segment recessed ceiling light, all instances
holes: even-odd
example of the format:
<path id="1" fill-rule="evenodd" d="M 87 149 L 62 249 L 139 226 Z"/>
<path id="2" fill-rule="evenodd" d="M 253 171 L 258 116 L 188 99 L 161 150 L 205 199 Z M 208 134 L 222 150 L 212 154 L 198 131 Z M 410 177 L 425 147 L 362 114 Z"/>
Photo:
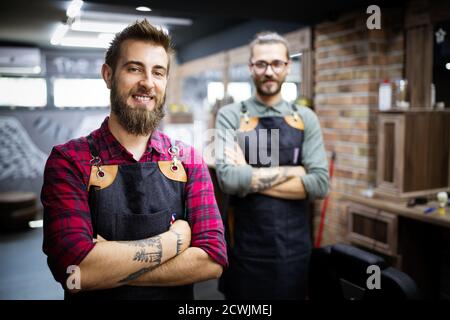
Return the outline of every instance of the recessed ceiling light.
<path id="1" fill-rule="evenodd" d="M 447 70 L 450 70 L 450 63 L 446 63 L 445 67 L 446 67 Z"/>
<path id="2" fill-rule="evenodd" d="M 28 224 L 30 228 L 39 228 L 43 227 L 43 220 L 36 220 L 34 221 L 29 221 Z"/>
<path id="3" fill-rule="evenodd" d="M 143 6 L 138 6 L 140 7 L 136 7 L 136 9 L 137 11 L 148 12 L 152 11 L 149 7 Z"/>

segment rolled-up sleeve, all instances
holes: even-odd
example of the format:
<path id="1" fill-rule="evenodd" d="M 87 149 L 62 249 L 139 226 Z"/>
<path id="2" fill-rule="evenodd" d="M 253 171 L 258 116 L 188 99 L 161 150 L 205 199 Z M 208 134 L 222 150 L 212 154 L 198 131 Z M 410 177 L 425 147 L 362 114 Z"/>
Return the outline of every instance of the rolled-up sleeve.
<path id="1" fill-rule="evenodd" d="M 43 242 L 43 250 L 47 257 L 48 265 L 55 279 L 65 287 L 65 281 L 68 275 L 67 268 L 71 265 L 79 265 L 94 246 L 92 239 L 92 230 L 86 185 L 83 180 L 82 172 L 74 165 L 74 161 L 65 156 L 63 152 L 54 147 L 47 161 L 44 172 L 44 179 L 41 194 L 41 200 L 44 209 Z"/>
<path id="2" fill-rule="evenodd" d="M 243 197 L 249 193 L 250 193 L 252 174 L 252 168 L 249 164 L 237 166 L 226 163 L 224 154 L 224 150 L 226 146 L 234 147 L 236 135 L 235 131 L 237 130 L 236 123 L 239 123 L 239 117 L 237 113 L 233 113 L 231 110 L 221 109 L 218 113 L 216 120 L 215 150 L 216 152 L 216 169 L 219 185 L 224 192 L 231 195 L 237 195 Z"/>
<path id="3" fill-rule="evenodd" d="M 185 189 L 186 191 L 186 204 L 187 214 L 191 228 L 191 246 L 203 249 L 214 261 L 226 268 L 228 264 L 224 234 L 224 228 L 221 216 L 215 198 L 213 186 L 207 165 L 198 152 L 196 152 L 192 147 L 190 152 L 192 161 L 186 164 L 186 168 L 188 179 Z"/>
<path id="4" fill-rule="evenodd" d="M 305 108 L 304 113 L 301 114 L 305 124 L 305 133 L 303 146 L 302 159 L 303 165 L 307 174 L 301 177 L 303 183 L 306 191 L 308 199 L 312 201 L 318 198 L 323 198 L 328 194 L 329 186 L 329 179 L 328 164 L 319 121 L 315 113 L 310 110 Z"/>

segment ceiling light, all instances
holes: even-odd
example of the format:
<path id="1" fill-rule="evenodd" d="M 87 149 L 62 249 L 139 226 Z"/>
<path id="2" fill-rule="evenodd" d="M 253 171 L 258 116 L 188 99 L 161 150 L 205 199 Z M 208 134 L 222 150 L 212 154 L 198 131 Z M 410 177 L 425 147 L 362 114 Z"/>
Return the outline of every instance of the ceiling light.
<path id="1" fill-rule="evenodd" d="M 29 221 L 28 224 L 30 228 L 39 228 L 43 227 L 43 220 L 41 219 L 42 220 Z"/>
<path id="2" fill-rule="evenodd" d="M 124 23 L 128 25 L 132 24 L 138 20 L 147 19 L 151 24 L 156 25 L 163 25 L 170 26 L 174 25 L 181 26 L 187 26 L 192 25 L 193 22 L 192 19 L 185 18 L 169 17 L 153 16 L 143 15 L 125 14 L 105 12 L 91 11 L 83 11 L 83 20 L 90 21 L 112 21 L 116 23 Z"/>
<path id="3" fill-rule="evenodd" d="M 59 24 L 54 32 L 50 41 L 50 42 L 52 45 L 56 45 L 60 44 L 61 40 L 67 32 L 69 28 L 69 26 L 65 24 Z"/>
<path id="4" fill-rule="evenodd" d="M 148 12 L 153 11 L 148 7 L 144 6 L 140 6 L 135 8 L 137 9 L 135 10 L 143 12 Z"/>
<path id="5" fill-rule="evenodd" d="M 64 46 L 75 47 L 99 48 L 105 48 L 109 47 L 110 41 L 109 39 L 90 38 L 84 37 L 64 37 L 61 41 L 60 45 Z"/>
<path id="6" fill-rule="evenodd" d="M 108 43 L 108 44 L 112 42 L 115 37 L 115 34 L 111 33 L 101 33 L 98 35 L 98 39 L 104 43 Z"/>
<path id="7" fill-rule="evenodd" d="M 450 70 L 450 63 L 446 63 L 445 67 L 446 67 L 447 70 Z"/>
<path id="8" fill-rule="evenodd" d="M 10 74 L 17 75 L 36 74 L 40 74 L 42 70 L 41 69 L 40 67 L 1 67 L 0 65 L 0 74 L 5 74 L 3 75 Z"/>
<path id="9" fill-rule="evenodd" d="M 80 12 L 81 8 L 83 5 L 83 1 L 81 0 L 73 0 L 70 4 L 66 12 L 66 14 L 69 18 L 73 18 L 77 16 Z"/>
<path id="10" fill-rule="evenodd" d="M 112 33 L 117 33 L 121 31 L 129 25 L 125 23 L 102 22 L 94 21 L 79 20 L 75 20 L 71 25 L 71 29 L 77 31 L 93 32 Z"/>

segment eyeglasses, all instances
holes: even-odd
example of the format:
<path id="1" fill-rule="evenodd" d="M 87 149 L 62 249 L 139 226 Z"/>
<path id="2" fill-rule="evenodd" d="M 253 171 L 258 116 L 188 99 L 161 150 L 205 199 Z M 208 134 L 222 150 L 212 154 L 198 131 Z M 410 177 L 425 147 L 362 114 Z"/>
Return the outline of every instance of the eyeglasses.
<path id="1" fill-rule="evenodd" d="M 264 74 L 266 71 L 269 65 L 270 65 L 274 73 L 278 74 L 284 71 L 284 70 L 287 65 L 289 63 L 281 60 L 275 60 L 271 62 L 270 63 L 262 60 L 258 60 L 258 61 L 249 64 L 254 68 L 254 69 L 257 74 Z"/>

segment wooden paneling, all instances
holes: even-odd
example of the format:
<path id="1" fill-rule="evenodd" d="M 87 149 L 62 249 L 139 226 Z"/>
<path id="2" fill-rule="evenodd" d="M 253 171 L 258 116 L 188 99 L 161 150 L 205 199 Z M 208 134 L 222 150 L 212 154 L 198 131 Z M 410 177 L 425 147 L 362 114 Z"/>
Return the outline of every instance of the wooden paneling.
<path id="1" fill-rule="evenodd" d="M 449 163 L 450 149 L 448 146 L 450 142 L 450 114 L 440 114 L 433 113 L 429 115 L 430 117 L 429 125 L 430 124 L 428 144 L 428 163 L 430 164 L 428 172 L 428 184 L 433 188 L 438 188 L 450 181 L 448 178 L 450 169 Z"/>
<path id="2" fill-rule="evenodd" d="M 408 92 L 410 100 L 410 104 L 411 108 L 431 108 L 431 90 L 432 76 L 433 54 L 433 30 L 430 15 L 430 6 L 429 1 L 421 0 L 414 0 L 409 3 L 405 19 L 406 37 L 406 78 L 408 81 Z"/>
<path id="3" fill-rule="evenodd" d="M 227 52 L 229 59 L 229 64 L 230 66 L 234 65 L 243 64 L 248 64 L 249 60 L 250 52 L 250 47 L 247 45 L 238 48 L 232 49 L 228 51 Z"/>
<path id="4" fill-rule="evenodd" d="M 313 51 L 309 49 L 302 50 L 301 63 L 301 76 L 302 80 L 301 85 L 301 95 L 310 99 L 313 99 L 314 93 L 314 60 L 313 62 L 314 56 Z"/>
<path id="5" fill-rule="evenodd" d="M 431 15 L 430 13 L 432 23 L 439 22 L 446 20 L 450 20 L 450 2 L 447 0 L 434 0 L 432 5 L 431 8 Z"/>
<path id="6" fill-rule="evenodd" d="M 404 175 L 404 183 L 402 191 L 406 192 L 429 189 L 432 189 L 428 181 L 429 169 L 430 164 L 428 161 L 429 137 L 430 128 L 429 115 L 422 113 L 417 113 L 415 114 L 406 114 L 402 116 L 405 120 L 405 131 L 402 133 L 405 137 L 405 163 L 403 175 Z"/>
<path id="7" fill-rule="evenodd" d="M 199 74 L 207 70 L 215 69 L 219 69 L 221 70 L 225 68 L 227 60 L 225 52 L 221 52 L 213 55 L 191 61 L 186 63 L 179 66 L 179 70 L 178 77 L 184 78 L 190 76 Z"/>
<path id="8" fill-rule="evenodd" d="M 312 49 L 312 35 L 311 28 L 307 27 L 293 32 L 288 33 L 284 35 L 285 39 L 288 41 L 289 45 L 289 49 L 291 53 L 299 52 L 303 52 L 304 50 L 308 50 Z"/>
<path id="9" fill-rule="evenodd" d="M 439 191 L 450 190 L 450 111 L 414 111 L 399 113 L 379 113 L 377 172 L 377 193 L 393 197 L 409 197 L 434 193 Z"/>
<path id="10" fill-rule="evenodd" d="M 388 193 L 395 193 L 400 190 L 403 183 L 404 160 L 405 137 L 402 133 L 404 130 L 404 118 L 398 116 L 394 114 L 382 114 L 378 120 L 378 141 L 377 164 L 377 187 Z M 388 127 L 388 132 L 384 131 Z M 389 179 L 385 180 L 386 175 Z"/>
<path id="11" fill-rule="evenodd" d="M 431 108 L 431 93 L 432 71 L 432 66 L 433 32 L 431 24 L 410 29 L 406 31 L 406 77 L 408 81 L 408 89 L 410 100 L 410 104 L 411 108 Z"/>
<path id="12" fill-rule="evenodd" d="M 383 180 L 387 182 L 394 182 L 394 166 L 395 144 L 395 125 L 392 123 L 384 123 L 384 144 L 385 148 L 383 149 L 384 153 L 383 161 L 384 165 L 384 171 Z"/>

